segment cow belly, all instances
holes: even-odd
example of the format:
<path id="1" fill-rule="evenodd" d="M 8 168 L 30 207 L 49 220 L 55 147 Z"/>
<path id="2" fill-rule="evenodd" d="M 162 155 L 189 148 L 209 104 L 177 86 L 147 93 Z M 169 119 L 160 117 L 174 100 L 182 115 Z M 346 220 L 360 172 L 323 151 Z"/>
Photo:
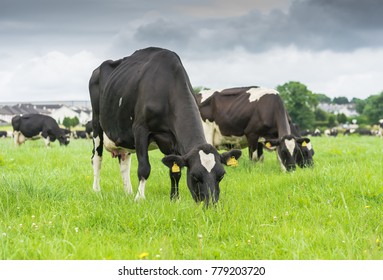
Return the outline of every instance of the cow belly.
<path id="1" fill-rule="evenodd" d="M 116 146 L 115 141 L 114 143 L 111 139 L 110 140 L 104 132 L 103 134 L 104 142 L 104 146 L 108 152 L 109 151 L 112 155 L 114 157 L 115 157 L 123 155 L 123 156 L 127 153 L 135 153 L 135 150 L 122 147 Z"/>
<path id="2" fill-rule="evenodd" d="M 203 126 L 206 139 L 208 143 L 216 147 L 226 146 L 228 145 L 236 147 L 241 147 L 246 144 L 246 140 L 245 136 L 224 136 L 220 130 L 218 125 L 214 122 L 205 121 L 204 123 L 203 121 Z"/>

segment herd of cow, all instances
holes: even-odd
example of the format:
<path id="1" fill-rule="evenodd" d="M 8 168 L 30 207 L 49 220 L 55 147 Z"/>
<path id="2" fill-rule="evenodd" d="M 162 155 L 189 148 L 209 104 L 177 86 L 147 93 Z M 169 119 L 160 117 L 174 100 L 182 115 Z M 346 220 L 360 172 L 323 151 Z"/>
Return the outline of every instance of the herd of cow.
<path id="1" fill-rule="evenodd" d="M 308 137 L 302 137 L 292 122 L 277 91 L 254 86 L 228 89 L 203 91 L 198 94 L 194 94 L 189 78 L 177 54 L 165 49 L 149 47 L 135 52 L 130 56 L 115 61 L 109 60 L 104 62 L 93 72 L 89 82 L 89 88 L 92 107 L 93 150 L 92 163 L 94 174 L 93 190 L 100 191 L 100 171 L 104 147 L 114 157 L 118 158 L 125 192 L 129 194 L 133 193 L 130 177 L 131 155 L 136 152 L 138 163 L 138 173 L 139 185 L 135 200 L 145 198 L 145 186 L 151 170 L 148 153 L 150 149 L 158 148 L 165 155 L 162 161 L 168 168 L 171 181 L 171 198 L 179 198 L 178 189 L 182 168 L 187 167 L 186 175 L 187 185 L 195 202 L 214 203 L 218 201 L 220 192 L 219 184 L 225 173 L 223 165 L 236 165 L 241 154 L 240 148 L 247 146 L 250 159 L 256 161 L 263 160 L 263 149 L 275 150 L 282 169 L 289 171 L 295 170 L 296 165 L 303 167 L 312 165 L 314 152 Z M 40 134 L 48 143 L 57 139 L 64 146 L 69 143 L 68 136 L 51 117 L 40 115 L 25 115 L 13 117 L 12 122 L 15 143 L 19 144 Z M 224 146 L 228 151 L 221 154 L 216 150 Z"/>

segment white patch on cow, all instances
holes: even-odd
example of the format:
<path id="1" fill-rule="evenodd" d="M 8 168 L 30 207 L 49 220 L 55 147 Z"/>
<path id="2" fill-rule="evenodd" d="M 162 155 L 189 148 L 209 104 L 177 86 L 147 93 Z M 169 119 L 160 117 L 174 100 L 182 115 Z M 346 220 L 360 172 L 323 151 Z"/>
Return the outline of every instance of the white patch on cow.
<path id="1" fill-rule="evenodd" d="M 281 170 L 284 172 L 288 171 L 287 170 L 282 161 L 282 160 L 279 155 L 277 151 L 276 155 L 277 153 L 277 157 L 280 164 Z"/>
<path id="2" fill-rule="evenodd" d="M 274 90 L 275 89 L 259 88 L 251 88 L 246 92 L 250 94 L 249 99 L 250 102 L 258 101 L 259 99 L 265 95 L 272 94 L 279 94 L 278 91 Z"/>
<path id="3" fill-rule="evenodd" d="M 138 191 L 135 198 L 135 201 L 138 201 L 142 199 L 145 199 L 145 189 L 146 181 L 145 179 L 141 179 L 139 183 Z"/>
<path id="4" fill-rule="evenodd" d="M 311 143 L 307 143 L 307 145 L 306 146 L 309 151 L 313 150 L 312 149 L 312 147 Z"/>
<path id="5" fill-rule="evenodd" d="M 121 106 L 122 102 L 122 96 L 119 100 L 119 108 Z"/>
<path id="6" fill-rule="evenodd" d="M 210 97 L 216 92 L 218 92 L 223 91 L 219 89 L 217 90 L 218 89 L 215 89 L 211 90 L 203 90 L 198 93 L 201 94 L 201 103 L 202 103 L 208 99 Z"/>
<path id="7" fill-rule="evenodd" d="M 206 170 L 210 173 L 211 171 L 214 167 L 216 163 L 214 154 L 211 153 L 207 154 L 202 150 L 199 151 L 200 159 L 202 166 L 204 166 Z"/>
<path id="8" fill-rule="evenodd" d="M 206 121 L 202 121 L 203 127 L 204 132 L 207 143 L 208 143 L 216 147 L 221 147 L 219 146 L 230 144 L 230 145 L 234 145 L 236 147 L 240 147 L 242 143 L 246 143 L 246 139 L 243 135 L 243 137 L 233 136 L 223 136 L 220 130 L 218 125 L 214 122 L 211 122 L 207 120 Z"/>
<path id="9" fill-rule="evenodd" d="M 252 154 L 252 161 L 261 162 L 265 161 L 264 160 L 264 154 L 262 154 L 259 158 L 258 156 L 258 152 L 256 151 L 255 150 Z"/>
<path id="10" fill-rule="evenodd" d="M 117 147 L 114 142 L 110 139 L 108 137 L 104 131 L 103 135 L 104 141 L 104 147 L 105 147 L 107 151 L 111 152 L 113 154 L 117 154 L 128 153 L 135 153 L 135 150 L 128 149 L 121 147 Z"/>
<path id="11" fill-rule="evenodd" d="M 100 145 L 100 139 L 98 135 L 97 137 L 93 139 L 94 141 L 94 146 L 95 152 L 92 160 L 92 164 L 94 173 L 93 190 L 97 192 L 98 192 L 101 190 L 100 185 L 100 174 L 102 158 L 98 155 L 96 150 Z"/>
<path id="12" fill-rule="evenodd" d="M 289 151 L 290 155 L 293 156 L 294 151 L 296 144 L 295 140 L 293 139 L 290 140 L 286 139 L 284 140 L 288 151 Z"/>
<path id="13" fill-rule="evenodd" d="M 44 138 L 45 145 L 48 147 L 50 146 L 50 137 L 49 136 L 46 138 Z"/>
<path id="14" fill-rule="evenodd" d="M 123 184 L 125 193 L 130 194 L 134 193 L 133 192 L 132 186 L 130 178 L 131 157 L 131 156 L 130 152 L 129 154 L 128 152 L 125 156 L 121 157 L 120 166 L 120 172 L 123 180 Z"/>

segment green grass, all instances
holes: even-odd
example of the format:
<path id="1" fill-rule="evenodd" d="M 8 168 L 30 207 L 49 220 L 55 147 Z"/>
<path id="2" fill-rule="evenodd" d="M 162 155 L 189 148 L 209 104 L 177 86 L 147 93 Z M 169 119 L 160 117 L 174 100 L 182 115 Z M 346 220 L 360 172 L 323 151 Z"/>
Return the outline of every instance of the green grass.
<path id="1" fill-rule="evenodd" d="M 310 259 L 383 259 L 382 241 L 383 235 L 383 140 L 376 137 L 340 136 L 336 138 L 312 138 L 315 151 L 315 167 L 290 173 L 281 173 L 274 153 L 266 153 L 264 164 L 255 164 L 248 161 L 245 149 L 239 166 L 234 168 L 226 167 L 227 173 L 221 184 L 221 197 L 217 206 L 207 209 L 195 204 L 187 188 L 184 175 L 181 180 L 180 201 L 170 202 L 170 183 L 167 169 L 161 162 L 162 155 L 158 150 L 150 153 L 152 171 L 146 187 L 146 201 L 134 202 L 134 195 L 128 196 L 124 194 L 117 161 L 108 154 L 104 156 L 101 174 L 101 193 L 94 193 L 92 189 L 93 174 L 90 162 L 92 143 L 88 140 L 74 140 L 66 147 L 60 147 L 56 141 L 51 148 L 45 148 L 42 140 L 28 141 L 19 148 L 15 147 L 11 139 L 0 139 L 0 259 L 138 259 L 147 252 L 147 259 L 260 259 L 299 260 Z M 132 177 L 134 192 L 138 187 L 136 158 L 133 156 Z"/>

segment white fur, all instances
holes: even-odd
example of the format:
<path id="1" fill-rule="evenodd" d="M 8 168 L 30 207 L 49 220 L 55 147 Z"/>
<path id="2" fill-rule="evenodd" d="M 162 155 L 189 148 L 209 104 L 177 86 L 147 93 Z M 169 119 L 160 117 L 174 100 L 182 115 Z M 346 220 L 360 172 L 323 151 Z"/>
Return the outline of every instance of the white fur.
<path id="1" fill-rule="evenodd" d="M 294 139 L 289 140 L 287 139 L 283 140 L 285 141 L 285 144 L 291 156 L 293 156 L 294 149 L 296 145 L 296 143 Z"/>
<path id="2" fill-rule="evenodd" d="M 45 145 L 48 147 L 50 146 L 50 138 L 48 135 L 47 138 L 44 138 Z"/>
<path id="3" fill-rule="evenodd" d="M 134 193 L 133 192 L 132 186 L 130 178 L 131 157 L 131 155 L 130 153 L 126 153 L 125 157 L 121 157 L 120 166 L 120 172 L 123 180 L 123 184 L 125 193 L 130 194 Z"/>
<path id="4" fill-rule="evenodd" d="M 202 121 L 203 127 L 204 132 L 207 143 L 208 143 L 216 147 L 218 147 L 225 144 L 231 144 L 236 146 L 240 146 L 241 143 L 246 141 L 245 137 L 231 136 L 223 136 L 220 130 L 218 125 L 214 122 L 211 122 L 207 120 L 206 121 Z"/>
<path id="5" fill-rule="evenodd" d="M 312 146 L 311 143 L 307 143 L 307 146 L 306 146 L 308 150 L 312 150 Z"/>
<path id="6" fill-rule="evenodd" d="M 207 154 L 202 150 L 199 151 L 200 159 L 202 166 L 204 166 L 206 170 L 210 173 L 211 171 L 214 167 L 216 163 L 215 159 L 214 154 L 211 153 Z"/>
<path id="7" fill-rule="evenodd" d="M 288 171 L 287 170 L 282 161 L 277 151 L 276 155 L 277 154 L 278 161 L 280 162 L 280 166 L 282 171 L 284 172 Z"/>
<path id="8" fill-rule="evenodd" d="M 121 106 L 122 102 L 122 96 L 119 100 L 119 108 Z"/>
<path id="9" fill-rule="evenodd" d="M 259 88 L 251 88 L 246 92 L 250 94 L 249 99 L 250 102 L 258 101 L 259 99 L 265 95 L 272 94 L 279 94 L 278 91 L 274 90 L 275 89 Z"/>
<path id="10" fill-rule="evenodd" d="M 100 139 L 98 136 L 92 140 L 94 140 L 94 143 L 95 153 L 92 160 L 93 169 L 94 173 L 93 190 L 97 192 L 98 192 L 101 190 L 100 185 L 100 173 L 101 167 L 102 157 L 98 156 L 96 149 L 100 146 Z"/>
<path id="11" fill-rule="evenodd" d="M 146 181 L 145 179 L 141 179 L 139 183 L 139 186 L 138 191 L 135 198 L 135 201 L 138 201 L 142 199 L 145 199 L 145 189 Z"/>

